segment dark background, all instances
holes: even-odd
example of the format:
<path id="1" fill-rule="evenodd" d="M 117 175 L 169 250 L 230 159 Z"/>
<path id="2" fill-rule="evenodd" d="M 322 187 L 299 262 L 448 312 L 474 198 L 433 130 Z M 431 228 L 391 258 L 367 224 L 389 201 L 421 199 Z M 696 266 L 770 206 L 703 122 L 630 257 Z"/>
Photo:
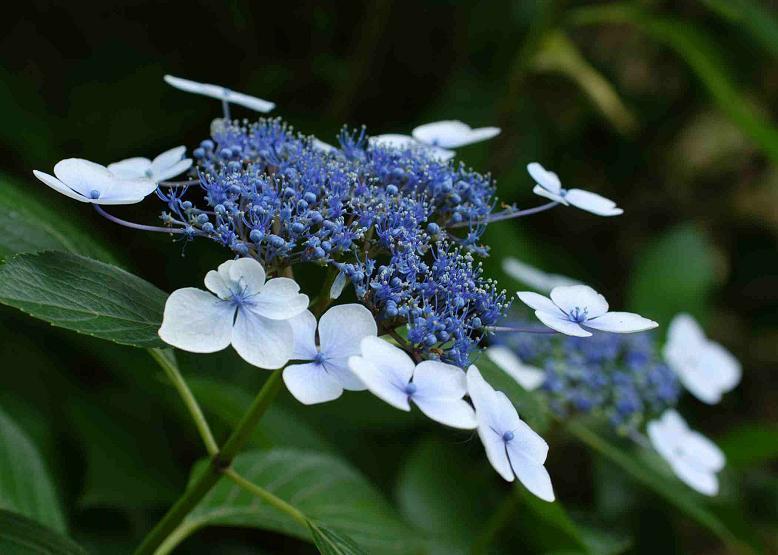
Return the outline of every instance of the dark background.
<path id="1" fill-rule="evenodd" d="M 626 15 L 591 16 L 584 8 L 625 3 L 468 1 L 348 2 L 28 2 L 3 15 L 0 37 L 0 137 L 3 180 L 60 209 L 60 216 L 90 227 L 130 269 L 167 291 L 199 283 L 203 274 L 226 255 L 213 245 L 178 243 L 113 226 L 83 206 L 70 203 L 32 178 L 31 169 L 49 170 L 57 160 L 74 155 L 105 163 L 137 155 L 152 156 L 179 143 L 191 148 L 207 136 L 210 121 L 221 113 L 218 102 L 176 91 L 161 81 L 165 73 L 222 85 L 277 102 L 276 115 L 330 143 L 342 125 L 367 127 L 369 133 L 408 132 L 419 123 L 450 118 L 504 129 L 497 139 L 459 150 L 466 163 L 495 175 L 501 200 L 535 206 L 525 165 L 536 160 L 559 173 L 565 185 L 593 190 L 617 200 L 626 214 L 611 220 L 564 208 L 532 218 L 492 225 L 484 240 L 494 249 L 486 267 L 509 291 L 519 286 L 501 273 L 499 260 L 508 254 L 592 284 L 616 306 L 625 306 L 666 324 L 677 311 L 689 310 L 744 363 L 743 383 L 714 408 L 685 397 L 682 408 L 691 423 L 726 446 L 755 425 L 768 432 L 762 445 L 745 445 L 762 454 L 736 478 L 737 494 L 749 511 L 754 535 L 774 549 L 777 488 L 774 468 L 778 345 L 778 133 L 774 126 L 778 81 L 776 11 L 771 2 L 662 1 L 634 3 Z M 144 355 L 54 329 L 4 307 L 1 316 L 0 406 L 19 419 L 47 456 L 69 514 L 73 535 L 100 552 L 121 552 L 131 547 L 183 486 L 188 466 L 200 453 L 191 431 L 169 412 L 166 391 Z M 702 531 L 635 486 L 624 486 L 633 500 L 614 517 L 602 509 L 602 474 L 583 451 L 564 442 L 549 466 L 561 498 L 584 514 L 598 516 L 631 534 L 633 552 L 654 553 L 673 548 L 694 553 L 723 552 Z M 414 440 L 430 435 L 456 442 L 446 432 L 400 417 L 374 402 L 352 400 L 306 411 L 287 403 L 316 425 L 391 496 L 397 470 Z M 306 545 L 257 531 L 212 529 L 184 544 L 188 552 L 252 552 L 252 545 L 306 553 Z M 226 355 L 185 358 L 190 372 L 234 383 L 252 395 L 262 377 Z M 152 198 L 141 205 L 116 209 L 120 216 L 152 224 L 160 207 Z M 299 279 L 313 285 L 319 277 L 313 270 Z M 472 441 L 467 451 L 482 465 Z M 365 418 L 358 424 L 350 416 L 355 409 Z M 236 106 L 233 115 L 256 117 Z"/>

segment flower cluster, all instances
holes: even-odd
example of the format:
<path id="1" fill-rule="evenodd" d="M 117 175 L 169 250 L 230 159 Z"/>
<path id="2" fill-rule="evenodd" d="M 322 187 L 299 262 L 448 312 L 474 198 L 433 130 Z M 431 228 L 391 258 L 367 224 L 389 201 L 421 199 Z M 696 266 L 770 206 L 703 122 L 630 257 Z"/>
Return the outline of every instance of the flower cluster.
<path id="1" fill-rule="evenodd" d="M 680 385 L 675 375 L 661 359 L 655 339 L 650 332 L 628 335 L 598 333 L 586 338 L 566 336 L 549 337 L 535 334 L 500 334 L 495 337 L 501 346 L 509 348 L 520 360 L 541 368 L 544 372 L 540 389 L 547 398 L 553 411 L 562 418 L 576 413 L 588 413 L 602 415 L 619 431 L 624 433 L 641 428 L 646 422 L 676 404 L 680 391 Z"/>

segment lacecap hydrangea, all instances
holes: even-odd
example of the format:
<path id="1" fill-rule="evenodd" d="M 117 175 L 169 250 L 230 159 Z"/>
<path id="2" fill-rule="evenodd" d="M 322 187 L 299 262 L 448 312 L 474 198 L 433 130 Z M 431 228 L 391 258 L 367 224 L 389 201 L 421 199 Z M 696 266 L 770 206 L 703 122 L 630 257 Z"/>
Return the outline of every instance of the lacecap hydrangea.
<path id="1" fill-rule="evenodd" d="M 281 273 L 293 264 L 310 263 L 326 266 L 350 281 L 358 298 L 373 312 L 381 328 L 389 331 L 406 324 L 408 342 L 422 355 L 466 367 L 471 353 L 491 327 L 510 306 L 505 293 L 483 275 L 479 259 L 487 250 L 478 244 L 488 216 L 495 206 L 495 187 L 491 178 L 455 163 L 440 160 L 431 150 L 412 146 L 400 148 L 369 143 L 364 130 L 340 132 L 340 149 L 323 148 L 313 137 L 303 136 L 278 119 L 260 119 L 256 124 L 218 119 L 213 122 L 211 136 L 192 152 L 196 161 L 189 189 L 169 188 L 158 195 L 167 205 L 162 222 L 183 229 L 188 238 L 205 237 L 224 245 L 237 255 L 255 257 L 270 273 Z"/>

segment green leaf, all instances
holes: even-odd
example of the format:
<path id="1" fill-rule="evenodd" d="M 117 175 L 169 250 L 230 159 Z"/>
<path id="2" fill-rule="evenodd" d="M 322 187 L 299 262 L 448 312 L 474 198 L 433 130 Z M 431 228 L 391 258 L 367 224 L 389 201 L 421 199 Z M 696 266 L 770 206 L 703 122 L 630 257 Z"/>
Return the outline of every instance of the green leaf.
<path id="1" fill-rule="evenodd" d="M 319 551 L 323 555 L 365 555 L 366 553 L 349 538 L 315 522 L 309 521 L 308 524 L 314 543 Z"/>
<path id="2" fill-rule="evenodd" d="M 735 552 L 751 552 L 750 547 L 733 533 L 721 519 L 709 509 L 701 498 L 676 480 L 670 480 L 660 474 L 640 458 L 613 445 L 581 422 L 574 421 L 567 423 L 567 429 L 574 437 L 614 463 L 632 477 L 658 494 L 718 537 Z"/>
<path id="3" fill-rule="evenodd" d="M 743 468 L 757 466 L 778 459 L 778 425 L 767 423 L 753 423 L 751 424 L 741 424 L 718 439 L 717 443 L 725 454 L 728 467 Z"/>
<path id="4" fill-rule="evenodd" d="M 26 435 L 4 412 L 0 409 L 0 507 L 23 515 L 60 532 L 66 531 L 65 519 L 52 481 L 43 459 L 35 446 Z"/>
<path id="5" fill-rule="evenodd" d="M 109 263 L 115 263 L 115 259 L 95 237 L 88 234 L 72 223 L 63 210 L 46 205 L 39 201 L 36 195 L 27 188 L 17 185 L 15 180 L 6 174 L 0 173 L 0 258 L 23 252 L 35 252 L 47 250 L 60 250 L 91 257 Z M 30 180 L 38 182 L 31 175 Z M 62 197 L 62 203 L 67 201 Z"/>
<path id="6" fill-rule="evenodd" d="M 617 131 L 624 134 L 631 134 L 637 127 L 637 120 L 630 110 L 626 107 L 611 83 L 586 60 L 571 40 L 562 31 L 555 31 L 546 34 L 540 44 L 537 52 L 533 61 L 533 66 L 537 71 L 546 72 L 556 72 L 569 78 L 587 95 L 595 106 Z"/>
<path id="7" fill-rule="evenodd" d="M 127 345 L 139 347 L 160 347 L 164 345 L 157 334 L 161 321 L 166 295 L 152 284 L 117 267 L 71 253 L 47 251 L 42 253 L 19 254 L 6 261 L 0 268 L 0 302 L 18 308 L 34 317 L 45 320 L 56 326 Z"/>
<path id="8" fill-rule="evenodd" d="M 774 57 L 778 57 L 778 21 L 774 18 L 775 13 L 766 9 L 758 2 L 751 0 L 701 0 L 705 5 L 728 21 L 738 29 L 744 29 L 769 53 Z"/>
<path id="9" fill-rule="evenodd" d="M 692 226 L 683 226 L 669 231 L 638 253 L 636 258 L 637 262 L 628 289 L 628 305 L 630 309 L 658 321 L 664 325 L 669 323 L 673 316 L 681 312 L 688 312 L 698 317 L 703 317 L 709 295 L 719 280 L 716 250 L 705 235 Z"/>
<path id="10" fill-rule="evenodd" d="M 684 60 L 698 77 L 722 112 L 728 115 L 761 149 L 773 162 L 778 162 L 778 131 L 759 110 L 755 108 L 746 96 L 739 91 L 732 78 L 724 69 L 726 65 L 720 54 L 717 46 L 711 38 L 688 21 L 667 17 L 656 16 L 637 5 L 614 3 L 601 6 L 585 7 L 570 11 L 570 21 L 576 24 L 625 23 L 634 25 L 674 50 L 676 54 Z"/>
<path id="11" fill-rule="evenodd" d="M 17 514 L 0 509 L 0 553 L 8 555 L 86 555 L 86 551 L 69 539 L 36 522 Z"/>
<path id="12" fill-rule="evenodd" d="M 416 543 L 411 530 L 401 520 L 384 498 L 364 477 L 344 461 L 332 455 L 303 450 L 278 448 L 267 451 L 249 451 L 237 457 L 232 467 L 239 475 L 287 502 L 307 517 L 351 538 L 370 553 L 410 553 Z M 207 526 L 240 526 L 271 530 L 310 541 L 310 531 L 288 515 L 263 502 L 230 481 L 222 480 L 187 517 L 176 534 L 181 540 L 200 528 Z M 195 475 L 202 467 L 202 463 L 194 470 Z"/>

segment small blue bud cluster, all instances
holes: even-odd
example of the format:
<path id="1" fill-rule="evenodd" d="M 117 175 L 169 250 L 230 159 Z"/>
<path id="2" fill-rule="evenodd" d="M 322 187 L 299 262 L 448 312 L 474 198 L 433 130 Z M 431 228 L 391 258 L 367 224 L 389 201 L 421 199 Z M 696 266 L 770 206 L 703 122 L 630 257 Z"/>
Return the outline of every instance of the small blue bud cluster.
<path id="1" fill-rule="evenodd" d="M 523 362 L 539 367 L 545 371 L 545 379 L 541 389 L 547 397 L 551 409 L 561 418 L 578 413 L 589 413 L 602 416 L 620 433 L 629 433 L 676 404 L 680 394 L 680 385 L 674 373 L 662 362 L 654 335 L 649 332 L 634 334 L 595 333 L 592 337 L 581 338 L 562 335 L 550 337 L 542 334 L 498 334 L 494 340 L 512 349 Z"/>
<path id="2" fill-rule="evenodd" d="M 487 252 L 478 242 L 485 228 L 482 223 L 495 205 L 495 188 L 491 178 L 450 162 L 439 161 L 426 148 L 395 148 L 370 145 L 364 131 L 340 133 L 340 149 L 325 152 L 310 138 L 296 133 L 279 119 L 263 119 L 253 124 L 216 120 L 211 129 L 212 139 L 205 140 L 194 150 L 201 195 L 174 189 L 160 196 L 168 206 L 162 221 L 187 226 L 189 237 L 202 236 L 217 241 L 240 256 L 256 257 L 271 273 L 302 262 L 329 266 L 349 278 L 360 300 L 372 310 L 385 331 L 406 324 L 408 341 L 422 354 L 464 366 L 485 332 L 508 308 L 507 296 L 485 277 L 474 257 Z M 448 228 L 456 223 L 467 231 L 457 235 Z"/>

